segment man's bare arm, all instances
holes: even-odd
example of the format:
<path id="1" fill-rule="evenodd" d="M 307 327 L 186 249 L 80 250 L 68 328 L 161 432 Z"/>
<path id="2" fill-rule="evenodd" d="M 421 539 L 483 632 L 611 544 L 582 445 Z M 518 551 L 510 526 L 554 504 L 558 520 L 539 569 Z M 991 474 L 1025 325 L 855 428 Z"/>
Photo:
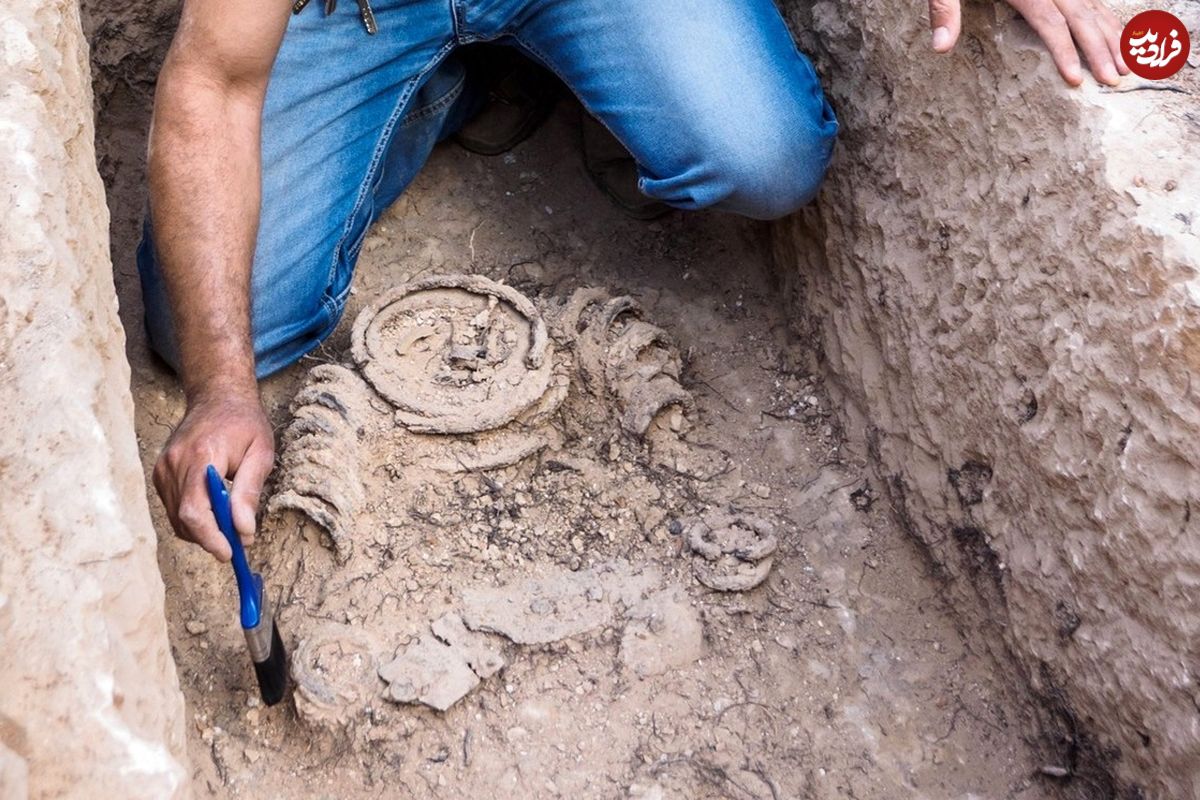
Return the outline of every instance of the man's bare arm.
<path id="1" fill-rule="evenodd" d="M 274 458 L 273 434 L 260 404 L 255 376 L 250 317 L 250 272 L 259 216 L 261 113 L 269 74 L 286 26 L 291 4 L 285 0 L 243 3 L 232 0 L 185 0 L 179 27 L 158 80 L 149 156 L 151 211 L 159 260 L 171 307 L 188 412 L 166 445 L 154 471 L 154 482 L 177 534 L 199 544 L 222 560 L 230 558 L 229 548 L 215 525 L 205 491 L 204 472 L 209 463 L 234 480 L 232 496 L 235 525 L 244 539 L 253 538 L 258 497 Z"/>

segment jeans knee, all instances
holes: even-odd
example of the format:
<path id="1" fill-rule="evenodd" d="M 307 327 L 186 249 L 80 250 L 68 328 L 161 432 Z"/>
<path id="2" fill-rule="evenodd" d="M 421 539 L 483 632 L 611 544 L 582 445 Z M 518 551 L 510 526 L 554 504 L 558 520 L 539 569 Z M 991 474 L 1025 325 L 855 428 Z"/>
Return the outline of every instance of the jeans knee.
<path id="1" fill-rule="evenodd" d="M 822 96 L 812 103 L 799 104 L 788 110 L 764 114 L 750 126 L 745 119 L 729 120 L 727 124 L 713 125 L 697 137 L 690 164 L 678 174 L 664 179 L 643 178 L 642 189 L 651 196 L 684 209 L 714 208 L 757 219 L 777 219 L 797 210 L 816 197 L 831 157 L 838 126 L 831 108 Z"/>
<path id="2" fill-rule="evenodd" d="M 723 196 L 715 206 L 756 219 L 776 219 L 792 213 L 811 201 L 818 193 L 831 157 L 838 124 L 827 104 L 822 100 L 822 108 L 808 114 L 798 113 L 776 116 L 765 129 L 755 135 L 728 138 L 714 154 L 716 182 L 723 187 Z"/>

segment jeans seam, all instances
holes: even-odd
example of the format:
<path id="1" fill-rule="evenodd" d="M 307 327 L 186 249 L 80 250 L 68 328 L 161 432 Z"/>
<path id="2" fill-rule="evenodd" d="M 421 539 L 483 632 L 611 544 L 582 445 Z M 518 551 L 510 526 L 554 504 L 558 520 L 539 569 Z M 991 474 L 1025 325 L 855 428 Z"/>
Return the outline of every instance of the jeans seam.
<path id="1" fill-rule="evenodd" d="M 454 36 L 454 40 L 456 44 L 466 44 L 474 40 L 465 38 L 465 15 L 460 0 L 449 0 Z"/>
<path id="2" fill-rule="evenodd" d="M 401 129 L 428 117 L 450 105 L 460 97 L 466 82 L 465 72 L 452 88 L 437 100 L 405 115 L 400 125 Z"/>
<path id="3" fill-rule="evenodd" d="M 572 89 L 569 81 L 562 75 L 560 71 L 547 55 L 523 39 L 518 33 L 512 32 L 504 34 L 510 37 L 531 54 L 535 56 L 541 61 L 543 66 L 553 72 L 563 84 L 567 86 L 571 93 L 587 113 L 599 122 L 626 150 L 632 154 L 627 144 L 608 124 L 599 114 L 595 113 L 587 101 Z M 638 184 L 640 190 L 645 179 L 639 174 Z M 635 158 L 635 162 L 640 174 L 641 166 Z"/>
<path id="4" fill-rule="evenodd" d="M 389 145 L 399 118 L 406 104 L 415 93 L 423 78 L 454 49 L 456 43 L 452 41 L 445 43 L 423 69 L 410 79 L 402 91 L 391 114 L 382 129 L 350 214 L 348 215 L 341 235 L 334 246 L 326 280 L 326 291 L 322 298 L 323 303 L 331 309 L 336 309 L 337 301 L 330 293 L 337 270 L 339 255 L 342 252 L 354 221 L 362 207 L 376 176 L 384 152 Z"/>

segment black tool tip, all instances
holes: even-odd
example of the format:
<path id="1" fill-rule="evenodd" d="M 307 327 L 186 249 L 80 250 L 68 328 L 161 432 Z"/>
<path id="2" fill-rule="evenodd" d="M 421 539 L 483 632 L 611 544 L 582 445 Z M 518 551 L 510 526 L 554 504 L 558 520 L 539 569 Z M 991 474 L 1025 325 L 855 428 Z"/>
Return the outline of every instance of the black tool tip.
<path id="1" fill-rule="evenodd" d="M 259 684 L 262 701 L 267 706 L 272 706 L 276 704 L 283 698 L 287 685 L 288 663 L 286 652 L 277 626 L 272 621 L 272 642 L 270 652 L 266 660 L 259 662 L 254 662 L 255 673 Z"/>

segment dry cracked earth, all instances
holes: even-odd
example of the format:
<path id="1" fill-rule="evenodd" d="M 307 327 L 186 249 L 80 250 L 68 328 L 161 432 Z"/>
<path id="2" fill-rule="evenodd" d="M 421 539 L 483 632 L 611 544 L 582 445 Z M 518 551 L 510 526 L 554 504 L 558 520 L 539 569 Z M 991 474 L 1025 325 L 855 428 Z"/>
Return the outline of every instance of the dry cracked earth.
<path id="1" fill-rule="evenodd" d="M 175 541 L 154 497 L 172 643 L 186 700 L 194 789 L 198 797 L 945 798 L 1057 797 L 1052 756 L 1029 736 L 1029 709 L 987 656 L 971 650 L 922 555 L 888 517 L 863 468 L 846 454 L 820 381 L 805 371 L 811 343 L 794 340 L 767 264 L 760 225 L 716 214 L 673 214 L 649 224 L 625 219 L 589 184 L 578 153 L 578 110 L 565 101 L 535 138 L 503 157 L 484 158 L 442 145 L 416 183 L 369 233 L 344 322 L 324 347 L 263 386 L 281 450 L 269 510 L 250 558 L 265 574 L 293 660 L 296 691 L 274 709 L 261 707 L 236 617 L 232 575 L 194 547 Z M 145 349 L 133 252 L 143 203 L 146 98 L 121 94 L 99 118 L 101 167 L 109 186 L 117 283 L 129 340 L 140 447 L 147 472 L 184 407 L 177 382 Z"/>

